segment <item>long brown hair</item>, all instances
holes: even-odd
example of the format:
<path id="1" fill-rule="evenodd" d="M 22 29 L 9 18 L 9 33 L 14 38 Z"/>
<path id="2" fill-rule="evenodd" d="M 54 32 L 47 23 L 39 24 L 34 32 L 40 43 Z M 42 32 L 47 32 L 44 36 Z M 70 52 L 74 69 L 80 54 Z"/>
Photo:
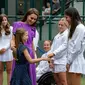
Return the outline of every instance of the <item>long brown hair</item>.
<path id="1" fill-rule="evenodd" d="M 81 19 L 79 14 L 76 8 L 71 7 L 65 10 L 65 15 L 69 16 L 71 19 L 71 26 L 69 34 L 69 38 L 73 38 L 72 37 L 77 25 L 79 24 L 80 21 L 81 23 Z"/>
<path id="2" fill-rule="evenodd" d="M 1 30 L 3 29 L 2 25 L 3 17 L 6 17 L 8 22 L 8 18 L 5 14 L 1 14 L 0 17 L 0 36 L 2 36 Z M 4 26 L 5 34 L 5 35 L 9 35 L 10 33 L 10 26 L 9 21 L 5 27 Z"/>
<path id="3" fill-rule="evenodd" d="M 21 42 L 23 45 L 23 41 L 22 38 L 26 31 L 24 28 L 19 28 L 16 30 L 15 37 L 15 44 L 17 49 L 18 47 L 18 46 Z"/>
<path id="4" fill-rule="evenodd" d="M 38 19 L 39 15 L 39 11 L 38 10 L 34 8 L 30 8 L 25 15 L 22 20 L 22 22 L 25 22 L 26 21 L 28 16 L 32 14 L 33 14 L 37 15 L 37 19 L 36 22 L 31 26 L 35 26 L 35 25 Z"/>

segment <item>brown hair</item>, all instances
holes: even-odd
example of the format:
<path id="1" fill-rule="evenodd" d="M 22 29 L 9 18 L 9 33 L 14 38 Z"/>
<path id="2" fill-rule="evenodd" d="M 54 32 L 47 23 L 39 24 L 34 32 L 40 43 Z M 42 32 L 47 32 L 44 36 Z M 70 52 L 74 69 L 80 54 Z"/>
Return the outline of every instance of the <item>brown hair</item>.
<path id="1" fill-rule="evenodd" d="M 28 16 L 32 14 L 33 14 L 37 15 L 37 19 L 35 23 L 34 22 L 33 27 L 36 23 L 38 19 L 39 15 L 39 11 L 38 10 L 34 8 L 30 8 L 25 15 L 22 20 L 22 22 L 25 22 L 26 21 Z"/>
<path id="2" fill-rule="evenodd" d="M 15 40 L 16 48 L 18 48 L 18 45 L 21 43 L 23 43 L 22 38 L 26 31 L 24 28 L 18 28 L 16 31 L 15 36 Z"/>
<path id="3" fill-rule="evenodd" d="M 3 17 L 6 17 L 8 22 L 8 18 L 7 15 L 3 14 L 1 14 L 0 17 L 0 36 L 2 36 L 1 30 L 3 29 L 2 25 Z M 10 33 L 10 26 L 9 21 L 5 27 L 4 26 L 5 34 L 5 35 L 9 35 Z"/>
<path id="4" fill-rule="evenodd" d="M 65 15 L 69 16 L 71 19 L 71 26 L 69 36 L 69 38 L 73 38 L 72 37 L 77 25 L 79 24 L 80 21 L 81 23 L 81 18 L 76 8 L 71 7 L 65 10 Z"/>
<path id="5" fill-rule="evenodd" d="M 50 43 L 50 47 L 52 45 L 52 41 L 50 40 L 44 40 L 45 43 L 46 41 Z"/>

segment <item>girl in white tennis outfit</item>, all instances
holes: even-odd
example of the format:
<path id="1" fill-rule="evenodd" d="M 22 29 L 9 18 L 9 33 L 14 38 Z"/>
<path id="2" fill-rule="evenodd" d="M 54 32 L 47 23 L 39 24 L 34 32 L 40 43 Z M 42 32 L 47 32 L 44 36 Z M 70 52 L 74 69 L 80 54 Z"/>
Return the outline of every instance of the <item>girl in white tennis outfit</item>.
<path id="1" fill-rule="evenodd" d="M 47 57 L 53 57 L 54 60 L 53 65 L 54 63 L 53 71 L 55 80 L 57 84 L 58 85 L 67 85 L 66 75 L 66 71 L 67 57 L 67 47 L 68 33 L 68 23 L 65 18 L 63 18 L 58 22 L 59 32 L 55 37 L 53 41 L 51 49 L 51 53 L 47 55 L 49 56 Z"/>
<path id="2" fill-rule="evenodd" d="M 49 66 L 48 61 L 40 61 L 36 69 L 36 78 L 37 80 L 44 74 L 51 71 Z M 46 53 L 45 53 L 40 57 L 47 57 L 47 53 L 51 48 L 51 41 L 49 40 L 45 40 L 43 45 L 43 49 L 44 49 Z"/>
<path id="3" fill-rule="evenodd" d="M 7 17 L 5 14 L 1 14 L 0 17 L 0 85 L 4 84 L 3 83 L 3 75 L 4 67 L 4 63 L 2 62 L 6 62 L 6 66 L 7 76 L 7 85 L 10 85 L 10 78 L 12 67 L 12 63 L 13 57 L 12 52 L 10 48 L 10 44 L 12 37 L 12 30 L 13 28 L 9 25 Z"/>
<path id="4" fill-rule="evenodd" d="M 81 74 L 85 74 L 85 60 L 83 54 L 83 53 L 85 49 L 85 26 L 81 23 L 81 19 L 78 12 L 75 8 L 71 7 L 72 8 L 68 8 L 65 12 L 65 16 L 70 26 L 70 28 L 68 40 L 68 50 L 67 54 L 68 54 L 67 58 L 68 62 L 67 60 L 68 65 L 67 63 L 68 73 L 69 73 L 68 75 L 68 79 L 67 77 L 68 81 L 68 85 L 81 85 L 81 81 L 80 83 L 81 79 Z"/>

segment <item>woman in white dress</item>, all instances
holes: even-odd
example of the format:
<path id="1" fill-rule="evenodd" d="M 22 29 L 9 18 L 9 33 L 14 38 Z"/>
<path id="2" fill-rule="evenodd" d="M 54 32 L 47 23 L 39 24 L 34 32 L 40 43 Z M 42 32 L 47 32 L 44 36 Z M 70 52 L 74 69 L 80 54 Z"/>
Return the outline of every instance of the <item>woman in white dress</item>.
<path id="1" fill-rule="evenodd" d="M 53 41 L 51 49 L 51 53 L 48 54 L 48 57 L 53 57 L 54 61 L 53 62 L 54 67 L 53 68 L 54 77 L 57 84 L 58 85 L 67 85 L 66 72 L 67 57 L 67 46 L 68 34 L 68 30 L 69 26 L 68 23 L 65 18 L 63 18 L 58 22 L 59 32 L 55 37 Z M 52 65 L 50 62 L 51 66 L 52 66 Z"/>
<path id="2" fill-rule="evenodd" d="M 66 19 L 68 22 L 70 26 L 69 34 L 68 39 L 68 50 L 67 54 L 68 52 L 67 60 L 68 58 L 67 64 L 68 62 L 67 66 L 68 70 L 68 79 L 67 77 L 68 81 L 68 85 L 81 85 L 81 81 L 80 83 L 81 79 L 81 74 L 85 74 L 85 60 L 83 54 L 83 53 L 85 49 L 85 26 L 81 23 L 81 19 L 79 14 L 77 10 L 75 10 L 77 9 L 72 7 L 67 9 L 66 8 L 65 15 Z"/>
<path id="3" fill-rule="evenodd" d="M 48 61 L 40 61 L 36 69 L 36 79 L 38 80 L 41 76 L 47 72 L 51 71 L 49 67 Z M 44 49 L 46 53 L 45 53 L 40 57 L 47 57 L 47 53 L 51 48 L 51 41 L 49 40 L 45 40 L 43 45 L 43 49 Z"/>
<path id="4" fill-rule="evenodd" d="M 0 17 L 0 85 L 3 85 L 3 75 L 4 67 L 4 63 L 2 62 L 6 62 L 6 66 L 7 76 L 7 85 L 10 85 L 10 79 L 12 67 L 12 62 L 13 58 L 11 49 L 10 48 L 10 42 L 12 38 L 12 28 L 8 22 L 8 19 L 6 15 L 5 14 L 1 14 Z"/>

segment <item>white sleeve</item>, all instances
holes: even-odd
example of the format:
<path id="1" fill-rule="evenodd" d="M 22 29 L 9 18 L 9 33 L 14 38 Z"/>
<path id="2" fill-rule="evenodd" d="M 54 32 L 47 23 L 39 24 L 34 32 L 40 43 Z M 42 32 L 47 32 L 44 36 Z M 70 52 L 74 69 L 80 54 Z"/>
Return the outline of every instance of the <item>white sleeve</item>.
<path id="1" fill-rule="evenodd" d="M 66 36 L 63 36 L 63 40 L 61 45 L 57 48 L 55 48 L 57 49 L 52 52 L 56 55 L 62 55 L 64 51 L 65 53 L 67 48 L 68 35 L 64 35 Z M 57 58 L 60 58 L 62 56 L 57 56 Z M 56 41 L 56 43 L 57 43 L 57 42 Z"/>
<path id="2" fill-rule="evenodd" d="M 51 52 L 54 51 L 54 47 L 56 46 L 56 37 L 54 37 L 51 47 L 51 50 L 47 52 Z"/>
<path id="3" fill-rule="evenodd" d="M 70 51 L 69 53 L 68 51 L 68 59 L 67 63 L 70 64 L 76 59 L 76 56 L 77 58 L 79 54 L 84 50 L 85 46 L 85 29 L 84 31 L 85 27 L 84 29 L 81 29 L 76 32 L 77 34 L 77 36 L 71 41 L 70 46 L 71 44 Z M 80 28 L 82 28 L 81 26 Z M 74 34 L 75 34 L 75 33 L 74 32 Z"/>
<path id="4" fill-rule="evenodd" d="M 33 42 L 35 50 L 36 50 L 37 46 L 38 47 L 39 35 L 38 31 L 36 29 L 36 34 L 34 38 L 33 37 Z"/>
<path id="5" fill-rule="evenodd" d="M 6 50 L 10 48 L 10 45 L 13 33 L 13 28 L 14 27 L 10 26 L 10 40 L 6 46 L 5 47 Z"/>

